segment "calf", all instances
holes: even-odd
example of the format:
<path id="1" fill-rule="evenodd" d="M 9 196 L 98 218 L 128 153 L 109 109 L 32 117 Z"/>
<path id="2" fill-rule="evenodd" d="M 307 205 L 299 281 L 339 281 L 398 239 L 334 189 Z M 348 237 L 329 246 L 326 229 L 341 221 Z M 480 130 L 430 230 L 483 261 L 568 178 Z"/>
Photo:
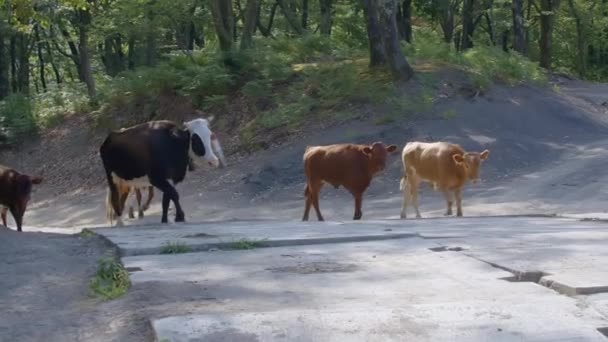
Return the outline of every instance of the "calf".
<path id="1" fill-rule="evenodd" d="M 446 215 L 452 215 L 452 207 L 455 196 L 457 208 L 457 216 L 462 216 L 462 187 L 470 180 L 474 182 L 478 180 L 481 163 L 489 157 L 488 149 L 481 152 L 467 152 L 458 145 L 445 142 L 426 143 L 422 142 L 409 142 L 402 151 L 403 175 L 400 184 L 400 188 L 403 194 L 403 199 L 401 213 L 401 218 L 406 218 L 406 213 L 409 200 L 413 201 L 417 219 L 421 217 L 419 210 L 418 197 L 418 185 L 423 181 L 431 183 L 434 189 L 443 192 L 447 205 Z"/>
<path id="2" fill-rule="evenodd" d="M 138 218 L 144 218 L 144 213 L 149 207 L 154 195 L 154 186 L 148 186 L 148 198 L 145 204 L 142 207 L 142 197 L 141 192 L 143 188 L 132 187 L 122 180 L 120 180 L 117 185 L 117 189 L 119 193 L 120 205 L 124 213 L 125 205 L 128 205 L 128 217 L 132 219 L 135 218 L 132 200 L 127 203 L 127 199 L 135 197 L 138 209 Z M 111 190 L 108 188 L 106 199 L 106 215 L 111 225 L 113 219 L 117 217 L 113 209 L 111 199 Z M 131 194 L 134 193 L 134 196 Z"/>
<path id="3" fill-rule="evenodd" d="M 12 169 L 0 165 L 0 215 L 4 226 L 7 227 L 7 212 L 10 211 L 17 226 L 17 231 L 22 232 L 23 217 L 29 201 L 33 184 L 40 184 L 43 178 L 29 176 L 18 172 Z"/>
<path id="4" fill-rule="evenodd" d="M 152 121 L 110 133 L 100 148 L 100 156 L 102 160 L 110 190 L 111 204 L 118 218 L 117 225 L 122 225 L 122 210 L 119 191 L 116 184 L 123 180 L 128 186 L 139 187 L 154 186 L 163 193 L 162 202 L 162 223 L 167 223 L 168 208 L 171 200 L 174 204 L 176 209 L 175 222 L 181 222 L 185 221 L 185 215 L 179 202 L 179 195 L 170 181 L 174 184 L 182 182 L 185 177 L 187 169 L 191 169 L 197 160 L 202 159 L 212 166 L 217 168 L 226 164 L 219 141 L 211 130 L 207 119 L 200 118 L 184 123 L 183 128 L 170 121 Z"/>
<path id="5" fill-rule="evenodd" d="M 306 201 L 303 221 L 307 221 L 309 217 L 309 212 L 312 204 L 315 209 L 319 221 L 324 221 L 319 208 L 319 193 L 324 183 L 328 183 L 337 188 L 343 186 L 354 196 L 355 204 L 354 221 L 362 218 L 362 197 L 364 192 L 368 187 L 374 175 L 385 168 L 387 156 L 398 148 L 394 145 L 387 146 L 380 142 L 376 142 L 371 145 L 340 144 L 324 146 L 307 147 L 303 157 L 305 174 L 307 181 L 305 192 Z"/>

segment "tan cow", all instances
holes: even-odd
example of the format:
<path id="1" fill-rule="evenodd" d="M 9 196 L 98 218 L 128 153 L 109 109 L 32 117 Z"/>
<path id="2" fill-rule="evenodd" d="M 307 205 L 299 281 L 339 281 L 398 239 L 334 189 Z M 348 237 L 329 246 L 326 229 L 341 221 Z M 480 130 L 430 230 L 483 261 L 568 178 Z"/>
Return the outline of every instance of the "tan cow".
<path id="1" fill-rule="evenodd" d="M 446 142 L 435 142 L 431 143 L 419 142 L 409 142 L 402 151 L 402 159 L 404 171 L 400 186 L 403 196 L 403 202 L 401 212 L 401 218 L 406 218 L 406 213 L 409 200 L 413 202 L 417 218 L 421 217 L 419 210 L 418 195 L 419 184 L 424 181 L 432 184 L 435 190 L 443 192 L 447 205 L 446 215 L 452 215 L 452 206 L 455 197 L 457 209 L 457 216 L 462 216 L 462 188 L 469 180 L 476 182 L 479 178 L 479 172 L 481 163 L 488 158 L 490 151 L 485 149 L 482 153 L 474 152 L 467 152 L 458 145 Z"/>

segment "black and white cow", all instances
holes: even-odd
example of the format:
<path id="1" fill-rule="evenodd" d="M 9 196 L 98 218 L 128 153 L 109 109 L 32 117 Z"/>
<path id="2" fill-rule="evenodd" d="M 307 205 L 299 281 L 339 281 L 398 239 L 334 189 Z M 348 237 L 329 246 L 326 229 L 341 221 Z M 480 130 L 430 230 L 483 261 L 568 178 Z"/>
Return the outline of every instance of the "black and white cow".
<path id="1" fill-rule="evenodd" d="M 162 223 L 168 223 L 167 217 L 169 204 L 173 201 L 176 211 L 175 222 L 183 222 L 186 218 L 180 204 L 178 193 L 170 181 L 175 185 L 183 181 L 185 177 L 187 169 L 192 170 L 197 160 L 203 160 L 213 167 L 221 167 L 227 165 L 218 139 L 209 127 L 210 120 L 199 118 L 185 123 L 182 128 L 170 121 L 152 121 L 116 131 L 110 133 L 100 148 L 100 156 L 104 166 L 111 195 L 112 206 L 117 216 L 117 225 L 122 225 L 122 208 L 116 183 L 122 181 L 131 186 L 140 187 L 152 185 L 157 188 L 163 193 L 162 204 Z"/>

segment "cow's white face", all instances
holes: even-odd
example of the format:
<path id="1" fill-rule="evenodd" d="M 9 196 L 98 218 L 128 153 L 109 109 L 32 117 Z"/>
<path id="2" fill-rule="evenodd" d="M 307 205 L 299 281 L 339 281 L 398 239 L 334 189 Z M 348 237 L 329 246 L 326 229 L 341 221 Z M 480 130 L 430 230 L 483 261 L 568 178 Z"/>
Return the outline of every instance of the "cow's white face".
<path id="1" fill-rule="evenodd" d="M 201 158 L 204 160 L 210 165 L 214 167 L 220 166 L 220 161 L 214 152 L 214 146 L 222 161 L 225 166 L 225 164 L 222 151 L 219 142 L 209 127 L 209 122 L 207 119 L 200 118 L 184 123 L 184 124 L 190 132 L 191 136 L 189 155 L 195 160 Z"/>

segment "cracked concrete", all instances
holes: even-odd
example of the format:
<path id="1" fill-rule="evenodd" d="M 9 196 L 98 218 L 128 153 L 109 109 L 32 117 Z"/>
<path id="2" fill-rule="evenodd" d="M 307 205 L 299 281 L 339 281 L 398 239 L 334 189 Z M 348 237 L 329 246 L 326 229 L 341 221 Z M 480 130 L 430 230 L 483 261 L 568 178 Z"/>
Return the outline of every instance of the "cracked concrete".
<path id="1" fill-rule="evenodd" d="M 607 261 L 608 225 L 598 222 L 585 222 L 575 219 L 539 217 L 496 217 L 492 218 L 452 218 L 417 220 L 386 220 L 315 223 L 263 221 L 253 223 L 229 222 L 160 227 L 137 227 L 95 230 L 121 246 L 134 249 L 189 235 L 209 234 L 211 239 L 231 237 L 250 240 L 281 241 L 287 245 L 270 248 L 190 253 L 171 255 L 139 255 L 122 258 L 135 285 L 184 284 L 198 296 L 213 299 L 198 310 L 190 310 L 182 315 L 152 318 L 151 322 L 157 337 L 173 341 L 212 340 L 251 341 L 401 341 L 405 340 L 498 341 L 606 341 L 602 328 L 608 326 L 608 293 L 586 295 L 605 290 L 608 285 Z M 304 246 L 298 239 L 308 239 Z"/>

